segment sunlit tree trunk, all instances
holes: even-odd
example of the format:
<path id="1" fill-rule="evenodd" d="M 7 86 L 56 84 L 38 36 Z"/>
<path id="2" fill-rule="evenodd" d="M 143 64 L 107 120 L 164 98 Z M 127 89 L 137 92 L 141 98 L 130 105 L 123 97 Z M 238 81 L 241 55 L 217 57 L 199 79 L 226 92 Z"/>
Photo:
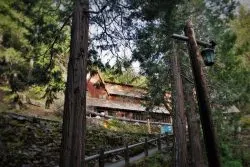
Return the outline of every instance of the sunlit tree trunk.
<path id="1" fill-rule="evenodd" d="M 61 167 L 82 167 L 84 166 L 85 142 L 86 120 L 86 64 L 88 52 L 88 35 L 89 23 L 88 8 L 89 4 L 88 0 L 76 0 L 74 8 L 71 33 L 70 54 L 68 66 L 68 74 L 65 95 L 64 111 L 63 120 L 63 130 L 61 151 L 60 164 Z"/>

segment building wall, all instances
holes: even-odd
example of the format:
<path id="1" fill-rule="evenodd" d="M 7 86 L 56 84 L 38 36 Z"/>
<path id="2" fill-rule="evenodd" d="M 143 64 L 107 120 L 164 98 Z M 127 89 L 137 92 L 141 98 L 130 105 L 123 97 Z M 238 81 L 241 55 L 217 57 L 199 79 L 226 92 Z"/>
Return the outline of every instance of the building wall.
<path id="1" fill-rule="evenodd" d="M 143 99 L 138 97 L 130 97 L 118 95 L 108 95 L 108 93 L 101 81 L 101 80 L 98 74 L 96 74 L 89 79 L 87 85 L 87 96 L 93 98 L 107 99 L 109 100 L 122 102 L 127 103 L 134 103 L 139 104 L 143 102 Z M 148 115 L 147 113 L 143 112 L 135 111 L 131 111 L 117 110 L 98 107 L 99 108 L 95 108 L 95 112 L 104 113 L 112 116 L 119 117 L 125 117 L 130 119 L 141 120 L 146 120 Z M 151 113 L 151 121 L 156 122 L 165 122 L 170 123 L 170 116 L 166 114 L 160 113 Z M 114 85 L 115 89 L 120 90 L 124 89 L 123 93 L 127 91 L 128 92 L 134 92 L 136 95 L 136 91 L 130 86 L 118 85 Z M 110 87 L 110 82 L 109 85 Z"/>
<path id="2" fill-rule="evenodd" d="M 100 79 L 98 75 L 95 75 L 91 77 L 87 84 L 87 96 L 89 97 L 96 98 L 100 98 L 107 99 L 108 97 L 107 91 L 106 91 L 104 87 L 100 81 Z"/>

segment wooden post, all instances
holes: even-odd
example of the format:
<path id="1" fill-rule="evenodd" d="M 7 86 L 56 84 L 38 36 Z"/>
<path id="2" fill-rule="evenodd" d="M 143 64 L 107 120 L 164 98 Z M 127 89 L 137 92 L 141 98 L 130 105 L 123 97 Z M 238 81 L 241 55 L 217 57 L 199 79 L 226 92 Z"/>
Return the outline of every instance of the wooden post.
<path id="1" fill-rule="evenodd" d="M 159 135 L 157 141 L 157 146 L 159 151 L 161 151 L 161 135 Z"/>
<path id="2" fill-rule="evenodd" d="M 144 147 L 145 156 L 148 156 L 148 142 L 147 138 L 145 138 L 145 142 Z"/>
<path id="3" fill-rule="evenodd" d="M 199 110 L 202 127 L 203 131 L 203 135 L 205 143 L 209 166 L 212 167 L 220 167 L 221 165 L 218 149 L 216 137 L 214 130 L 213 122 L 212 121 L 211 110 L 208 97 L 207 85 L 205 79 L 204 73 L 201 64 L 202 58 L 199 51 L 195 37 L 193 26 L 191 21 L 188 21 L 186 25 L 184 30 L 185 34 L 188 38 L 188 46 L 191 63 L 193 73 L 195 81 L 196 90 L 197 98 L 199 105 Z"/>
<path id="4" fill-rule="evenodd" d="M 168 151 L 169 143 L 168 135 L 169 134 L 165 133 L 165 137 L 166 147 L 166 151 Z"/>
<path id="5" fill-rule="evenodd" d="M 99 154 L 100 154 L 99 159 L 99 167 L 104 167 L 105 161 L 104 150 L 105 149 L 101 148 Z"/>
<path id="6" fill-rule="evenodd" d="M 128 143 L 126 142 L 125 146 L 126 150 L 125 148 L 124 152 L 125 166 L 125 167 L 129 167 L 129 160 L 130 156 L 129 158 L 129 152 Z"/>
<path id="7" fill-rule="evenodd" d="M 148 130 L 148 134 L 151 134 L 151 129 L 150 122 L 150 118 L 147 118 L 147 124 Z"/>

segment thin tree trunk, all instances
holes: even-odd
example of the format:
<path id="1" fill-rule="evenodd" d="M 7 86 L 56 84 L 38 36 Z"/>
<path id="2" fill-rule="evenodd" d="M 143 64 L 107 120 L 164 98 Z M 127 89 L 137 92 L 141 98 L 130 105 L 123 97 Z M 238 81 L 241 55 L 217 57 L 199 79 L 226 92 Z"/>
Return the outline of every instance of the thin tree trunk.
<path id="1" fill-rule="evenodd" d="M 185 111 L 187 119 L 188 129 L 190 146 L 191 160 L 191 166 L 194 167 L 205 167 L 205 163 L 203 154 L 203 150 L 201 144 L 201 132 L 199 118 L 198 114 L 196 111 L 196 105 L 193 93 L 192 86 L 187 83 L 185 84 L 184 85 L 185 91 L 184 91 L 186 106 L 186 111 Z"/>
<path id="2" fill-rule="evenodd" d="M 88 51 L 88 32 L 89 22 L 88 9 L 89 4 L 88 0 L 76 0 L 74 9 L 71 33 L 70 54 L 68 66 L 68 74 L 65 95 L 64 111 L 63 120 L 63 130 L 60 163 L 60 167 L 83 167 L 84 163 L 81 162 L 84 160 L 85 148 L 85 142 L 86 120 L 86 63 Z"/>
<path id="3" fill-rule="evenodd" d="M 172 71 L 173 78 L 172 89 L 172 95 L 174 114 L 174 126 L 175 146 L 175 166 L 178 167 L 186 167 L 187 165 L 187 153 L 186 132 L 186 127 L 184 109 L 184 99 L 182 82 L 180 72 L 180 68 L 178 60 L 178 58 L 176 55 L 172 55 L 171 59 Z"/>

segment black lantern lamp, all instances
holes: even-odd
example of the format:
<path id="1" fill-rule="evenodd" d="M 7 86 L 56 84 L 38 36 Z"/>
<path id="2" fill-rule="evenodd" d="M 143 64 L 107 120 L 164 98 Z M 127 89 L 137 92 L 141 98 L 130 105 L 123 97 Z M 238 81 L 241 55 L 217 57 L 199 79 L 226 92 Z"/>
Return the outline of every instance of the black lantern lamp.
<path id="1" fill-rule="evenodd" d="M 214 49 L 210 48 L 204 48 L 206 49 L 202 50 L 201 54 L 203 58 L 204 62 L 206 66 L 212 66 L 214 63 L 215 56 L 215 52 Z"/>
<path id="2" fill-rule="evenodd" d="M 215 49 L 216 43 L 213 41 L 208 42 L 211 44 L 206 48 L 203 50 L 202 50 L 201 54 L 203 58 L 204 62 L 205 65 L 208 66 L 212 66 L 214 64 L 215 58 L 215 52 L 214 47 Z"/>

